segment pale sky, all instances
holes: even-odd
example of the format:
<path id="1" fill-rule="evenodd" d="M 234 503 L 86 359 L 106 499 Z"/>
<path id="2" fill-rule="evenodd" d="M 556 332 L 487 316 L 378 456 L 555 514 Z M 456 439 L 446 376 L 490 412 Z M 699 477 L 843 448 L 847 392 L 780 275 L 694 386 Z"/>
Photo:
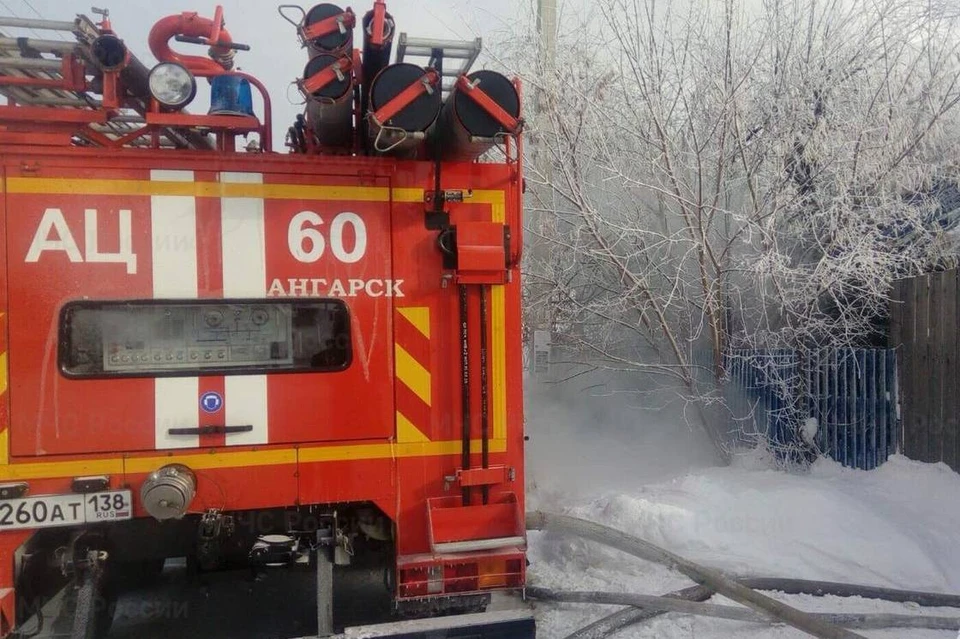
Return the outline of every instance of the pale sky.
<path id="1" fill-rule="evenodd" d="M 0 0 L 0 14 L 36 19 L 39 14 L 50 20 L 69 20 L 79 13 L 96 18 L 90 11 L 91 5 L 109 9 L 114 29 L 148 68 L 157 63 L 147 46 L 147 36 L 154 23 L 162 17 L 193 10 L 205 17 L 212 17 L 217 4 L 223 5 L 226 26 L 234 40 L 251 46 L 251 52 L 238 52 L 236 60 L 241 69 L 259 78 L 267 86 L 272 100 L 274 113 L 274 150 L 284 151 L 283 144 L 286 130 L 303 108 L 297 104 L 302 99 L 293 82 L 302 72 L 307 60 L 306 52 L 300 48 L 294 27 L 277 14 L 277 4 L 298 4 L 308 11 L 316 2 L 299 3 L 285 0 L 279 2 L 255 0 L 121 0 L 112 2 L 95 0 Z M 428 37 L 446 39 L 490 38 L 516 15 L 527 10 L 529 0 L 387 0 L 387 7 L 397 23 L 397 33 L 405 32 L 411 37 Z M 204 90 L 205 80 L 201 80 L 197 98 L 188 109 L 195 113 L 205 113 L 209 105 L 208 92 Z M 373 0 L 351 0 L 338 4 L 351 7 L 359 18 L 373 6 Z M 170 47 L 185 54 L 206 55 L 206 47 L 173 42 Z M 53 32 L 19 33 L 7 29 L 8 34 L 49 38 Z M 355 31 L 355 47 L 363 47 L 359 27 Z M 256 114 L 262 118 L 263 112 L 255 96 Z M 482 67 L 481 61 L 474 68 Z"/>

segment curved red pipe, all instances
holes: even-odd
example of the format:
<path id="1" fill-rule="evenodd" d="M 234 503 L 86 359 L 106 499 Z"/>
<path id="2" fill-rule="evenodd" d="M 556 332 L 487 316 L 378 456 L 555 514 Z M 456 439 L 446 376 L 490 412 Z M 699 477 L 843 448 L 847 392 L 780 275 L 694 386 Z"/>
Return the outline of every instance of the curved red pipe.
<path id="1" fill-rule="evenodd" d="M 183 55 L 174 52 L 169 46 L 169 40 L 177 35 L 192 37 L 201 37 L 220 43 L 233 43 L 229 32 L 221 27 L 223 10 L 218 7 L 217 15 L 220 19 L 213 20 L 201 17 L 195 12 L 188 12 L 163 18 L 154 25 L 149 34 L 149 44 L 152 54 L 161 62 L 175 62 L 181 64 L 196 75 L 205 74 L 209 75 L 218 74 L 229 69 L 215 60 L 199 56 Z M 226 46 L 216 46 L 211 48 L 211 54 L 225 57 L 233 51 Z"/>

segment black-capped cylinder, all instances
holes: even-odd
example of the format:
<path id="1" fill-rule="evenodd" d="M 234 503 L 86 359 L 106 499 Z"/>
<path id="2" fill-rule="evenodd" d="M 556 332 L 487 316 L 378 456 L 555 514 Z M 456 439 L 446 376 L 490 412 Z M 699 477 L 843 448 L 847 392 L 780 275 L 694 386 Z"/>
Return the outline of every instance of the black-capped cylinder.
<path id="1" fill-rule="evenodd" d="M 383 41 L 376 45 L 372 40 L 375 12 L 371 10 L 365 14 L 362 21 L 363 39 L 363 47 L 362 66 L 363 72 L 362 103 L 363 113 L 365 113 L 369 104 L 369 98 L 370 86 L 381 70 L 389 65 L 392 50 L 392 46 L 395 30 L 395 23 L 391 14 L 385 13 L 383 29 Z"/>
<path id="2" fill-rule="evenodd" d="M 136 58 L 128 56 L 128 50 L 122 40 L 111 34 L 104 34 L 94 40 L 91 47 L 92 53 L 103 71 L 119 71 L 126 92 L 139 99 L 149 100 L 151 96 L 149 86 L 149 70 Z"/>
<path id="3" fill-rule="evenodd" d="M 439 142 L 440 159 L 448 161 L 472 161 L 501 141 L 506 129 L 464 91 L 456 87 L 449 94 L 429 138 L 429 150 L 436 160 L 434 149 Z M 520 117 L 520 98 L 515 86 L 507 77 L 494 71 L 480 70 L 467 75 L 471 84 L 479 82 L 477 86 L 514 119 Z"/>
<path id="4" fill-rule="evenodd" d="M 315 134 L 320 144 L 325 147 L 350 147 L 353 141 L 353 75 L 348 71 L 343 74 L 343 79 L 336 78 L 307 96 L 306 115 L 307 124 Z M 304 80 L 339 62 L 341 56 L 322 54 L 314 57 L 307 63 L 304 72 Z"/>
<path id="5" fill-rule="evenodd" d="M 431 92 L 422 92 L 413 101 L 382 123 L 383 127 L 377 125 L 372 116 L 382 109 L 409 87 L 422 83 L 427 73 L 422 67 L 407 63 L 398 63 L 386 67 L 375 78 L 371 87 L 370 109 L 368 117 L 368 130 L 369 146 L 372 152 L 397 156 L 406 156 L 415 155 L 417 151 L 424 143 L 428 131 L 438 118 L 442 105 L 442 99 L 439 85 L 435 86 Z"/>
<path id="6" fill-rule="evenodd" d="M 91 46 L 91 50 L 92 54 L 102 69 L 106 71 L 111 71 L 120 69 L 126 65 L 128 61 L 126 45 L 117 36 L 110 34 L 106 34 L 98 37 L 94 40 Z"/>
<path id="7" fill-rule="evenodd" d="M 323 54 L 333 54 L 353 51 L 353 28 L 347 28 L 345 33 L 337 30 L 325 35 L 308 40 L 307 45 L 311 57 Z M 337 5 L 329 3 L 322 3 L 314 6 L 307 12 L 303 20 L 303 26 L 304 32 L 313 25 L 344 13 L 344 9 Z"/>

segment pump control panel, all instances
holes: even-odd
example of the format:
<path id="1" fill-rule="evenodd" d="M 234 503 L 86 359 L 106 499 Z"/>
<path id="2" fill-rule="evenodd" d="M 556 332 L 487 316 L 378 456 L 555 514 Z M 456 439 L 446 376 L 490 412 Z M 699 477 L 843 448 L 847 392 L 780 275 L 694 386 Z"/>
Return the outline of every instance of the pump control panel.
<path id="1" fill-rule="evenodd" d="M 344 367 L 349 363 L 349 324 L 345 305 L 334 300 L 296 304 L 267 301 L 245 302 L 203 300 L 186 302 L 153 301 L 142 303 L 78 303 L 65 307 L 61 322 L 61 368 L 67 376 L 113 375 L 162 375 L 183 371 L 189 373 L 266 370 L 311 370 Z"/>
<path id="2" fill-rule="evenodd" d="M 191 368 L 213 364 L 230 366 L 254 364 L 293 364 L 289 307 L 272 306 L 221 305 L 206 307 L 184 305 L 140 308 L 132 312 L 120 310 L 103 311 L 104 346 L 102 355 L 104 371 L 140 370 L 156 368 Z"/>

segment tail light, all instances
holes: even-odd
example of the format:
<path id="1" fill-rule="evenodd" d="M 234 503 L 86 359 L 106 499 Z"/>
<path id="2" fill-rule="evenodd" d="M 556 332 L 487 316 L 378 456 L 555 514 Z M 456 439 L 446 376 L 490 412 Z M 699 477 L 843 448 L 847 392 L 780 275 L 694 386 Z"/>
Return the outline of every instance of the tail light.
<path id="1" fill-rule="evenodd" d="M 411 598 L 438 595 L 463 594 L 488 590 L 518 588 L 524 584 L 525 560 L 521 555 L 499 556 L 471 555 L 463 558 L 429 563 L 418 563 L 414 565 L 399 565 L 398 598 Z"/>

